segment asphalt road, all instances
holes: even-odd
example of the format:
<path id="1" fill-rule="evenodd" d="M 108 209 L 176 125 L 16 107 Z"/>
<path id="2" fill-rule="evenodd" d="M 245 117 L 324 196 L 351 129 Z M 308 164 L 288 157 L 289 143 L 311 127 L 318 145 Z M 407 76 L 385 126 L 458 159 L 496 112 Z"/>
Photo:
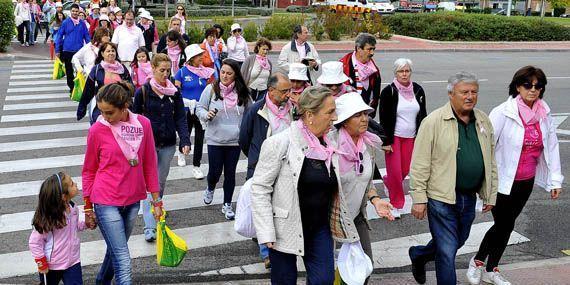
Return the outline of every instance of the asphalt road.
<path id="1" fill-rule="evenodd" d="M 507 87 L 515 71 L 522 66 L 530 64 L 543 68 L 549 79 L 545 99 L 554 113 L 558 114 L 561 120 L 570 114 L 570 83 L 570 52 L 545 53 L 541 52 L 472 52 L 459 52 L 449 53 L 437 52 L 387 53 L 377 52 L 375 59 L 382 72 L 382 82 L 389 82 L 393 79 L 392 64 L 398 57 L 407 57 L 413 60 L 413 80 L 421 84 L 426 91 L 429 112 L 447 102 L 446 79 L 455 72 L 463 70 L 475 73 L 481 80 L 478 107 L 487 113 L 507 98 Z M 33 91 L 15 94 L 5 92 L 9 88 L 32 87 L 43 88 L 40 82 L 50 79 L 22 79 L 17 82 L 29 82 L 24 86 L 9 86 L 10 76 L 15 75 L 12 61 L 3 58 L 0 63 L 0 164 L 7 169 L 25 160 L 30 165 L 49 163 L 37 159 L 60 160 L 61 156 L 83 155 L 84 145 L 43 147 L 31 147 L 27 150 L 1 151 L 9 143 L 26 142 L 62 138 L 78 138 L 86 135 L 86 129 L 51 132 L 47 128 L 39 133 L 14 135 L 1 134 L 8 128 L 44 125 L 70 125 L 77 122 L 71 117 L 35 121 L 17 120 L 12 122 L 4 121 L 5 116 L 28 114 L 74 111 L 74 107 L 52 107 L 40 109 L 6 110 L 7 105 L 58 102 L 69 102 L 68 98 L 38 99 L 30 98 L 22 101 L 6 100 L 6 96 L 57 93 L 62 94 L 66 91 Z M 218 244 L 207 234 L 200 236 L 197 231 L 191 235 L 193 243 L 202 245 L 190 250 L 184 262 L 177 268 L 158 267 L 154 256 L 141 257 L 133 259 L 133 276 L 137 284 L 193 282 L 267 277 L 267 274 L 237 275 L 189 276 L 192 274 L 259 262 L 256 245 L 250 240 L 235 240 Z M 507 247 L 502 263 L 509 263 L 563 256 L 561 250 L 570 249 L 570 223 L 566 215 L 570 209 L 570 194 L 563 192 L 559 201 L 551 201 L 547 193 L 536 188 L 518 221 L 514 230 L 531 241 Z M 174 229 L 204 226 L 225 222 L 219 205 L 211 206 L 196 205 L 171 211 L 168 223 Z M 372 220 L 372 242 L 380 242 L 429 232 L 427 221 L 419 221 L 407 214 L 401 219 L 391 223 L 383 220 Z M 3 185 L 43 179 L 60 168 L 73 176 L 80 176 L 82 167 L 78 164 L 61 167 L 33 167 L 21 166 L 26 170 L 6 171 L 0 170 L 0 190 Z M 12 253 L 26 251 L 30 231 L 29 226 L 16 230 L 0 230 L 0 272 L 9 272 L 16 269 L 5 261 L 12 257 Z M 8 199 L 0 196 L 0 226 L 6 228 L 14 215 L 34 210 L 37 199 L 34 195 L 9 195 Z M 192 177 L 168 181 L 167 194 L 200 193 L 206 186 L 205 180 L 196 181 Z M 563 175 L 570 178 L 569 167 L 565 162 L 570 159 L 570 120 L 566 119 L 558 128 L 562 130 L 559 136 Z M 29 275 L 0 279 L 0 283 L 20 283 L 29 284 L 35 281 L 35 275 Z M 87 284 L 92 284 L 99 265 L 83 266 L 83 275 Z M 82 233 L 82 243 L 101 240 L 101 233 L 97 230 Z M 390 268 L 376 269 L 377 272 L 401 272 L 410 270 L 410 266 L 399 266 Z M 338 60 L 344 53 L 322 53 L 322 61 Z M 458 268 L 466 268 L 470 253 L 458 256 L 457 263 Z M 478 214 L 475 224 L 493 220 L 490 215 Z M 138 219 L 133 235 L 140 235 L 142 231 L 142 219 Z M 244 181 L 245 173 L 237 173 L 238 186 Z M 201 163 L 208 163 L 206 153 Z M 272 54 L 271 59 L 276 63 L 276 56 Z M 567 190 L 568 183 L 564 183 L 563 190 Z"/>

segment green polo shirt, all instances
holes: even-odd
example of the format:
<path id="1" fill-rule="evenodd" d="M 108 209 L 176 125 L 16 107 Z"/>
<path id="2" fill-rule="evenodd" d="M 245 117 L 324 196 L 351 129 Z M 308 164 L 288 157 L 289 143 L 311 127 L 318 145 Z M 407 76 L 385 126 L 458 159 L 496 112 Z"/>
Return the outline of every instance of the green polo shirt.
<path id="1" fill-rule="evenodd" d="M 467 124 L 457 117 L 454 111 L 455 117 L 458 123 L 458 146 L 456 156 L 456 191 L 464 193 L 475 193 L 480 189 L 485 173 L 483 156 L 477 133 L 474 112 L 471 112 L 469 122 Z"/>

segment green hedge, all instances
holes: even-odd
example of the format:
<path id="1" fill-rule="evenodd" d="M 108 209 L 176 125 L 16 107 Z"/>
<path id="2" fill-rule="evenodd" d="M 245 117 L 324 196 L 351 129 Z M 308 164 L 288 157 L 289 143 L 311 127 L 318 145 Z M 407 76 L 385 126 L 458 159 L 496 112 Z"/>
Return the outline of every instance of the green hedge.
<path id="1" fill-rule="evenodd" d="M 15 32 L 14 6 L 10 0 L 0 0 L 0 52 L 5 52 L 7 47 L 11 44 L 11 40 Z"/>
<path id="2" fill-rule="evenodd" d="M 306 20 L 306 17 L 299 15 L 273 15 L 265 24 L 265 25 L 261 30 L 260 35 L 270 40 L 285 39 L 291 39 L 292 33 L 294 26 L 300 24 L 304 24 Z"/>
<path id="3" fill-rule="evenodd" d="M 227 16 L 231 16 L 233 10 L 229 9 L 209 9 L 207 10 L 189 10 L 186 12 L 187 16 L 192 17 L 206 17 Z M 249 13 L 247 9 L 236 8 L 234 11 L 234 16 L 245 16 Z"/>
<path id="4" fill-rule="evenodd" d="M 456 40 L 469 41 L 561 41 L 570 40 L 570 29 L 558 24 L 534 18 L 526 17 L 508 17 L 480 14 L 473 14 L 442 12 L 435 13 L 397 14 L 388 17 L 384 17 L 383 21 L 388 25 L 393 33 L 408 36 L 416 37 L 433 40 L 450 41 Z"/>

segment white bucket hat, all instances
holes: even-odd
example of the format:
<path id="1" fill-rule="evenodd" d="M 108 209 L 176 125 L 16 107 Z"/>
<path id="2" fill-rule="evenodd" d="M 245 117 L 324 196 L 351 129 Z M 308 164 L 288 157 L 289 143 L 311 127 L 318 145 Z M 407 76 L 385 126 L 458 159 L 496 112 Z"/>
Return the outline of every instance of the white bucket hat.
<path id="1" fill-rule="evenodd" d="M 113 9 L 113 13 L 121 12 L 123 10 L 119 7 L 114 7 Z"/>
<path id="2" fill-rule="evenodd" d="M 289 71 L 288 76 L 290 80 L 296 80 L 309 81 L 309 79 L 307 76 L 307 66 L 301 63 L 291 63 L 289 67 Z"/>
<path id="3" fill-rule="evenodd" d="M 343 66 L 342 62 L 336 61 L 330 61 L 322 64 L 322 73 L 317 79 L 318 84 L 340 84 L 350 80 L 350 78 L 344 74 L 343 70 Z"/>
<path id="4" fill-rule="evenodd" d="M 98 9 L 100 9 L 100 6 L 98 4 L 94 4 L 91 6 L 91 10 Z"/>
<path id="5" fill-rule="evenodd" d="M 56 9 L 58 7 L 63 7 L 63 4 L 60 2 L 56 2 L 55 5 Z"/>
<path id="6" fill-rule="evenodd" d="M 343 122 L 355 114 L 364 111 L 372 112 L 374 110 L 364 102 L 360 94 L 356 92 L 351 92 L 343 95 L 339 97 L 335 100 L 336 107 L 337 121 L 334 122 L 335 125 Z"/>
<path id="7" fill-rule="evenodd" d="M 237 29 L 242 29 L 240 25 L 241 24 L 235 23 L 231 25 L 231 30 L 230 28 L 231 32 L 232 32 Z"/>
<path id="8" fill-rule="evenodd" d="M 145 11 L 141 13 L 139 17 L 141 18 L 145 18 L 149 20 L 153 21 L 154 19 L 148 11 Z"/>
<path id="9" fill-rule="evenodd" d="M 99 17 L 99 21 L 106 21 L 110 22 L 110 20 L 108 16 L 108 15 L 103 14 L 104 15 L 102 15 Z"/>
<path id="10" fill-rule="evenodd" d="M 349 285 L 359 285 L 364 284 L 365 280 L 373 272 L 373 265 L 369 257 L 365 253 L 359 241 L 351 243 L 343 243 L 343 244 L 340 250 L 337 263 L 340 275 L 343 281 Z M 339 98 L 345 97 L 343 96 Z"/>
<path id="11" fill-rule="evenodd" d="M 186 54 L 186 59 L 189 60 L 193 57 L 197 55 L 201 54 L 205 52 L 198 44 L 192 44 L 188 46 L 184 49 L 185 56 Z"/>

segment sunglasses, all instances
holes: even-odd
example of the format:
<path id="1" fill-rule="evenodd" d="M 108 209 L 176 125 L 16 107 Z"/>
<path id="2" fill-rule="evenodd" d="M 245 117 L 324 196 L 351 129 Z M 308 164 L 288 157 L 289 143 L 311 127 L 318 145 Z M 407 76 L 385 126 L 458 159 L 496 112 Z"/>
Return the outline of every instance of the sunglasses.
<path id="1" fill-rule="evenodd" d="M 236 32 L 240 32 L 241 34 L 242 30 L 243 29 L 237 29 L 233 31 Z"/>
<path id="2" fill-rule="evenodd" d="M 521 85 L 526 89 L 529 90 L 531 90 L 534 86 L 535 90 L 542 90 L 544 88 L 544 84 L 540 83 L 534 84 L 527 82 L 526 82 Z"/>
<path id="3" fill-rule="evenodd" d="M 177 8 L 178 11 L 184 11 L 184 9 L 182 8 Z"/>
<path id="4" fill-rule="evenodd" d="M 363 154 L 364 153 L 360 152 L 358 153 L 359 159 L 359 160 L 357 164 L 357 170 L 359 175 L 361 175 L 364 171 L 364 167 L 362 163 L 363 158 L 364 160 Z"/>

